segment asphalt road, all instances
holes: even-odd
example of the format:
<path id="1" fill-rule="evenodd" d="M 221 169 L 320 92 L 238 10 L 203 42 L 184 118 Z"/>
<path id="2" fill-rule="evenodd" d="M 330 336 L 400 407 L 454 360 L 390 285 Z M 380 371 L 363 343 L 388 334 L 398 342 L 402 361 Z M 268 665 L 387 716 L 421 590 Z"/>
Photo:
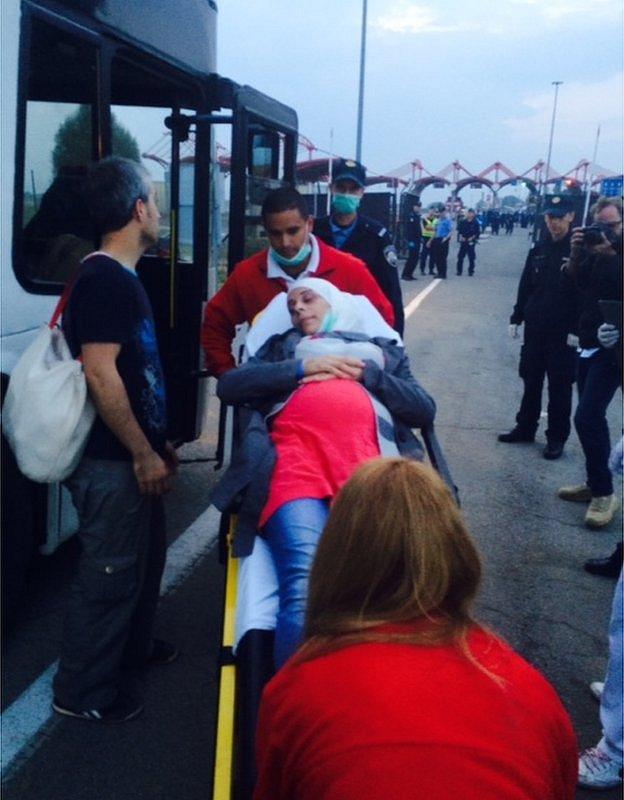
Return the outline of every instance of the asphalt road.
<path id="1" fill-rule="evenodd" d="M 585 559 L 611 552 L 622 527 L 621 513 L 607 530 L 593 533 L 582 526 L 583 507 L 556 499 L 557 487 L 583 479 L 582 451 L 573 432 L 561 460 L 547 463 L 541 456 L 541 444 L 506 445 L 496 442 L 496 433 L 512 426 L 522 390 L 517 371 L 519 342 L 507 339 L 507 323 L 528 245 L 526 232 L 516 229 L 513 235 L 481 240 L 475 277 L 456 277 L 452 248 L 448 281 L 438 283 L 408 320 L 405 339 L 416 376 L 438 401 L 437 432 L 460 492 L 463 511 L 485 561 L 485 578 L 478 614 L 551 679 L 573 719 L 581 748 L 594 744 L 600 737 L 598 706 L 588 692 L 588 682 L 604 677 L 607 651 L 606 629 L 615 582 L 587 575 L 580 567 Z M 48 707 L 46 683 L 37 680 L 57 658 L 63 599 L 76 553 L 71 541 L 53 557 L 39 560 L 31 578 L 19 621 L 3 648 L 3 747 L 15 739 L 21 748 L 4 773 L 3 800 L 203 800 L 210 797 L 210 771 L 216 700 L 216 655 L 219 647 L 222 576 L 214 543 L 215 515 L 205 515 L 207 493 L 216 476 L 211 463 L 183 464 L 178 482 L 167 501 L 171 542 L 182 541 L 191 524 L 200 550 L 162 601 L 157 634 L 180 645 L 182 656 L 172 665 L 153 670 L 141 681 L 147 704 L 145 713 L 134 722 L 111 728 L 46 715 L 37 733 L 20 739 L 18 728 L 35 707 Z M 214 427 L 208 429 L 206 438 L 182 450 L 187 458 L 208 458 L 214 451 Z M 623 428 L 619 394 L 609 412 L 612 437 Z M 432 282 L 429 277 L 405 284 L 405 305 Z M 600 794 L 607 800 L 621 796 L 616 790 Z M 595 796 L 579 791 L 578 799 Z"/>

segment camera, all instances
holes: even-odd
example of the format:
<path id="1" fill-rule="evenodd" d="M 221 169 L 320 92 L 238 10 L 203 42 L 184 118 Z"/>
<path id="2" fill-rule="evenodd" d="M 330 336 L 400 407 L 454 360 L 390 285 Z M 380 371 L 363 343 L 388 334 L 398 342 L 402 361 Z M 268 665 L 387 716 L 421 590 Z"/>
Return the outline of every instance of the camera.
<path id="1" fill-rule="evenodd" d="M 583 242 L 585 246 L 591 247 L 603 244 L 604 242 L 603 235 L 612 246 L 616 243 L 618 238 L 614 231 L 607 225 L 596 223 L 584 228 L 583 231 L 584 238 Z"/>

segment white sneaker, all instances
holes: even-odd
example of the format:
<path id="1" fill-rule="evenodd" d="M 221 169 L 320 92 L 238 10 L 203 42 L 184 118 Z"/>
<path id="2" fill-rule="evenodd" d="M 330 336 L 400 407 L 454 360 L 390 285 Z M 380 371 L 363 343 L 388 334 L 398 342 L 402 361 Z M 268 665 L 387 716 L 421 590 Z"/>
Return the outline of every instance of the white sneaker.
<path id="1" fill-rule="evenodd" d="M 614 788 L 622 784 L 622 765 L 613 760 L 608 754 L 596 746 L 585 750 L 579 755 L 579 762 L 578 785 L 585 788 L 596 789 L 603 789 Z"/>
<path id="2" fill-rule="evenodd" d="M 615 495 L 613 494 L 607 496 L 593 497 L 591 501 L 585 516 L 585 524 L 591 528 L 602 528 L 609 524 L 612 520 L 619 506 L 619 502 Z"/>
<path id="3" fill-rule="evenodd" d="M 600 701 L 602 694 L 604 690 L 604 682 L 598 681 L 594 681 L 589 684 L 590 691 L 593 696 L 596 700 Z"/>
<path id="4" fill-rule="evenodd" d="M 557 494 L 560 499 L 566 500 L 572 502 L 590 502 L 592 498 L 591 491 L 588 485 L 584 483 L 585 484 L 564 486 L 558 490 Z"/>

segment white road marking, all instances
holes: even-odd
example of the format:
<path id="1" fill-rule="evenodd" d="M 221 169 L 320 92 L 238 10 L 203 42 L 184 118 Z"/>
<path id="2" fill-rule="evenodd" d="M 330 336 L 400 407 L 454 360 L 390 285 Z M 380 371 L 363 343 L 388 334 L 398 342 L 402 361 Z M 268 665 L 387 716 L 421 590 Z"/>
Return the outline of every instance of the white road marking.
<path id="1" fill-rule="evenodd" d="M 0 716 L 0 723 L 2 736 L 0 758 L 0 770 L 5 780 L 7 769 L 18 755 L 27 749 L 36 735 L 51 718 L 52 681 L 58 665 L 58 660 L 46 669 Z M 167 553 L 167 561 L 161 585 L 161 596 L 170 592 L 187 578 L 193 570 L 197 562 L 215 544 L 218 532 L 219 512 L 213 507 L 208 507 L 169 547 Z"/>
<path id="2" fill-rule="evenodd" d="M 436 278 L 423 290 L 413 298 L 404 310 L 406 320 L 410 317 L 413 312 L 417 309 L 430 292 L 441 282 L 441 278 Z"/>

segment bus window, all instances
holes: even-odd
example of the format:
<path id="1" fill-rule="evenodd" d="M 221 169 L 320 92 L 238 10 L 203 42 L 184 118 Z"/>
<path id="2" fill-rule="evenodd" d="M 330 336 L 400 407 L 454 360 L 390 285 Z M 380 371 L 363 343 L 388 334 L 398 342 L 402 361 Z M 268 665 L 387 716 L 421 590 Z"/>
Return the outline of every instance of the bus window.
<path id="1" fill-rule="evenodd" d="M 39 21 L 34 19 L 30 52 L 25 115 L 23 198 L 21 206 L 22 248 L 23 258 L 17 260 L 17 267 L 26 281 L 40 285 L 65 283 L 77 268 L 82 258 L 95 247 L 94 235 L 86 209 L 83 193 L 86 171 L 94 156 L 94 107 L 96 100 L 96 51 L 94 47 Z M 81 63 L 81 70 L 77 73 L 75 63 Z"/>
<path id="2" fill-rule="evenodd" d="M 172 113 L 170 108 L 149 108 L 137 106 L 111 105 L 112 142 L 112 155 L 128 158 L 140 162 L 149 172 L 155 187 L 158 205 L 161 216 L 159 242 L 145 254 L 156 255 L 167 258 L 170 253 L 171 221 L 171 192 L 170 171 L 172 146 L 170 133 L 164 125 L 164 119 Z"/>
<path id="3" fill-rule="evenodd" d="M 230 214 L 232 129 L 231 125 L 213 125 L 212 130 L 210 165 L 210 188 L 211 192 L 210 215 L 210 248 L 208 296 L 212 296 L 223 284 L 227 278 L 228 264 L 228 239 Z"/>
<path id="4" fill-rule="evenodd" d="M 195 130 L 190 130 L 189 139 L 179 143 L 179 211 L 178 258 L 180 262 L 193 262 L 194 230 L 195 182 Z M 183 109 L 182 113 L 193 115 L 193 111 Z"/>
<path id="5" fill-rule="evenodd" d="M 285 143 L 284 137 L 275 131 L 271 131 L 259 125 L 255 125 L 249 129 L 249 148 L 245 221 L 245 258 L 269 245 L 261 220 L 261 207 L 267 192 L 285 185 L 284 165 L 285 161 L 284 155 Z"/>

